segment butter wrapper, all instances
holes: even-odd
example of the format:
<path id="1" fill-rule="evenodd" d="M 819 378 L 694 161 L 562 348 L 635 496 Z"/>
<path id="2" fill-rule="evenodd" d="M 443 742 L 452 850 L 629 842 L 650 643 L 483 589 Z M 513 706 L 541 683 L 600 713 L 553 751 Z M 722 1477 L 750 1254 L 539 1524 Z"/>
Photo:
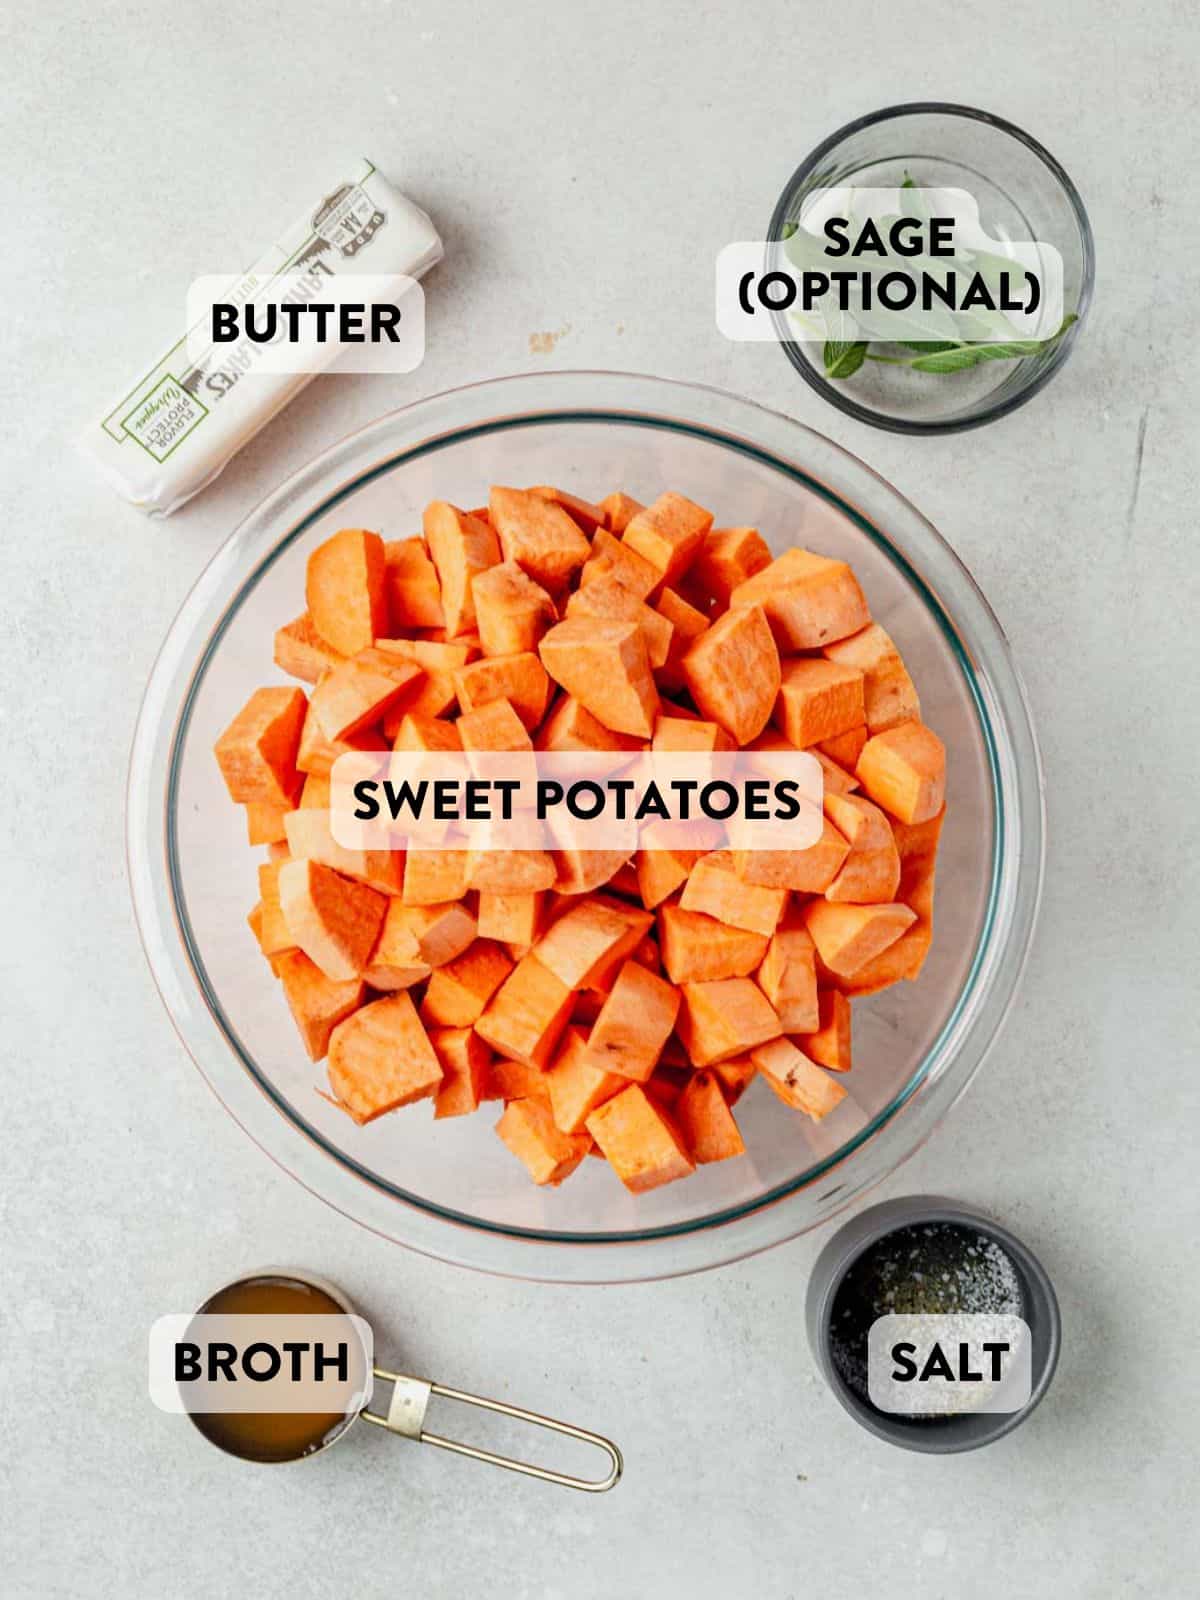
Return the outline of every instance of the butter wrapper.
<path id="1" fill-rule="evenodd" d="M 305 371 L 275 370 L 269 345 L 242 339 L 234 346 L 213 344 L 195 323 L 176 344 L 118 396 L 105 414 L 86 428 L 79 444 L 121 497 L 151 515 L 168 516 L 212 481 L 230 460 L 321 370 L 337 360 L 340 350 L 334 342 L 307 359 Z M 353 290 L 344 279 L 363 276 L 379 282 L 417 280 L 443 257 L 442 242 L 428 215 L 399 192 L 369 161 L 363 160 L 238 278 L 229 280 L 225 298 L 239 305 L 272 294 L 272 284 L 294 283 L 311 293 L 337 300 Z"/>

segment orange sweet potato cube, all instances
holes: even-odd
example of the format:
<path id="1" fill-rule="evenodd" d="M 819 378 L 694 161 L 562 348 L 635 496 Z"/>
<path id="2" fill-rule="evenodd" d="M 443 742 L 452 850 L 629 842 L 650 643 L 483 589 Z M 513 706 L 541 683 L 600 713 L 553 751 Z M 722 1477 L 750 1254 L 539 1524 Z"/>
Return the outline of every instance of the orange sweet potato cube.
<path id="1" fill-rule="evenodd" d="M 864 718 L 863 677 L 859 671 L 821 658 L 797 657 L 783 662 L 779 694 L 773 711 L 776 723 L 790 743 L 798 748 L 805 748 L 861 725 Z"/>
<path id="2" fill-rule="evenodd" d="M 435 1092 L 434 1107 L 434 1120 L 464 1115 L 476 1111 L 483 1097 L 491 1054 L 485 1042 L 470 1027 L 430 1029 L 428 1038 L 444 1074 Z"/>
<path id="3" fill-rule="evenodd" d="M 217 740 L 214 753 L 231 799 L 238 803 L 259 802 L 286 808 L 293 804 L 302 785 L 296 766 L 307 705 L 304 693 L 299 688 L 271 687 L 258 689 Z"/>
<path id="4" fill-rule="evenodd" d="M 500 946 L 486 939 L 477 939 L 461 955 L 434 970 L 430 977 L 422 1005 L 421 1015 L 426 1024 L 434 1026 L 467 1027 L 476 1023 L 488 1002 L 513 969 L 513 963 Z"/>
<path id="5" fill-rule="evenodd" d="M 905 722 L 872 736 L 865 744 L 856 768 L 856 774 L 870 798 L 903 823 L 912 824 L 929 821 L 942 811 L 945 793 L 946 755 L 942 741 L 931 729 L 918 722 Z"/>
<path id="6" fill-rule="evenodd" d="M 802 1033 L 815 1031 L 819 1025 L 818 994 L 815 949 L 811 936 L 802 923 L 794 922 L 778 928 L 769 943 L 762 963 L 757 972 L 757 982 L 778 1014 L 782 1028 L 787 1033 Z"/>
<path id="7" fill-rule="evenodd" d="M 772 634 L 761 607 L 749 607 L 726 613 L 700 635 L 683 658 L 680 669 L 693 700 L 703 715 L 720 725 L 741 745 L 758 736 L 769 721 L 781 688 L 781 664 Z"/>
<path id="8" fill-rule="evenodd" d="M 580 573 L 580 588 L 616 583 L 638 600 L 644 601 L 658 586 L 661 580 L 657 569 L 610 532 L 601 529 L 594 537 L 589 556 Z"/>
<path id="9" fill-rule="evenodd" d="M 415 536 L 405 539 L 385 542 L 385 591 L 389 623 L 383 632 L 395 636 L 409 629 L 442 628 L 445 620 L 438 574 L 423 538 Z"/>
<path id="10" fill-rule="evenodd" d="M 363 977 L 372 988 L 388 992 L 406 989 L 426 979 L 431 972 L 431 964 L 423 958 L 416 932 L 405 916 L 409 909 L 400 900 L 393 898 L 388 901 L 384 920 Z"/>
<path id="11" fill-rule="evenodd" d="M 770 1087 L 785 1104 L 808 1115 L 815 1120 L 822 1120 L 845 1098 L 846 1090 L 805 1055 L 787 1038 L 779 1038 L 757 1047 L 751 1053 L 751 1058 Z"/>
<path id="12" fill-rule="evenodd" d="M 552 592 L 560 591 L 588 558 L 590 546 L 579 526 L 562 506 L 534 492 L 493 485 L 489 493 L 489 511 L 491 522 L 499 537 L 504 559 L 517 564 L 536 582 Z"/>
<path id="13" fill-rule="evenodd" d="M 511 656 L 489 656 L 467 665 L 455 673 L 454 678 L 459 703 L 464 713 L 475 711 L 502 700 L 509 703 L 527 730 L 535 730 L 544 716 L 550 699 L 551 687 L 546 668 L 537 654 L 531 651 Z"/>
<path id="14" fill-rule="evenodd" d="M 648 1080 L 674 1027 L 680 1004 L 679 991 L 674 985 L 630 960 L 623 965 L 589 1035 L 588 1047 L 591 1060 L 606 1070 L 643 1083 Z"/>
<path id="15" fill-rule="evenodd" d="M 863 673 L 867 731 L 876 733 L 906 721 L 920 719 L 920 705 L 916 690 L 893 641 L 880 625 L 873 623 L 853 635 L 825 646 L 823 654 L 837 663 L 858 669 Z"/>
<path id="16" fill-rule="evenodd" d="M 329 778 L 336 760 L 343 754 L 354 751 L 387 750 L 387 740 L 375 729 L 366 729 L 347 740 L 331 741 L 325 737 L 313 707 L 309 705 L 304 721 L 296 757 L 296 769 L 307 776 Z"/>
<path id="17" fill-rule="evenodd" d="M 822 780 L 824 789 L 836 793 L 852 793 L 861 787 L 852 772 L 848 771 L 827 755 L 820 746 L 812 746 L 808 752 L 817 760 L 822 769 Z"/>
<path id="18" fill-rule="evenodd" d="M 762 961 L 769 942 L 765 934 L 732 926 L 705 914 L 688 910 L 677 904 L 665 904 L 658 909 L 659 941 L 663 963 L 670 978 L 676 984 L 748 976 Z"/>
<path id="19" fill-rule="evenodd" d="M 329 1043 L 328 1076 L 335 1100 L 360 1124 L 414 1101 L 434 1095 L 443 1078 L 442 1068 L 408 993 L 400 992 L 375 1000 L 357 1010 L 334 1028 Z"/>
<path id="20" fill-rule="evenodd" d="M 676 590 L 664 586 L 654 604 L 654 609 L 671 624 L 673 632 L 666 660 L 656 675 L 659 688 L 675 693 L 687 688 L 683 666 L 684 659 L 691 648 L 710 626 L 711 618 L 708 613 L 699 609 Z"/>
<path id="21" fill-rule="evenodd" d="M 482 1099 L 511 1101 L 531 1099 L 541 1100 L 549 1108 L 550 1100 L 546 1074 L 538 1067 L 506 1058 L 494 1058 L 491 1062 L 486 1077 Z"/>
<path id="22" fill-rule="evenodd" d="M 730 751 L 737 749 L 734 740 L 717 722 L 690 716 L 659 715 L 656 721 L 651 747 L 656 753 L 695 752 L 708 754 L 717 751 Z"/>
<path id="23" fill-rule="evenodd" d="M 732 1058 L 712 1065 L 708 1070 L 718 1079 L 727 1102 L 731 1107 L 735 1105 L 757 1075 L 757 1069 L 750 1057 L 746 1055 Z"/>
<path id="24" fill-rule="evenodd" d="M 306 603 L 312 624 L 319 636 L 343 656 L 351 656 L 366 648 L 387 631 L 388 617 L 385 577 L 386 558 L 383 541 L 377 533 L 359 529 L 343 529 L 321 544 L 308 558 L 306 573 Z"/>
<path id="25" fill-rule="evenodd" d="M 607 529 L 619 536 L 623 534 L 630 520 L 644 508 L 640 502 L 625 493 L 617 491 L 605 496 L 599 503 L 601 509 L 605 512 Z"/>
<path id="26" fill-rule="evenodd" d="M 561 506 L 588 536 L 607 525 L 607 514 L 604 508 L 560 488 L 548 485 L 533 485 L 528 492 Z"/>
<path id="27" fill-rule="evenodd" d="M 926 822 L 917 824 L 895 823 L 893 829 L 901 865 L 900 882 L 896 897 L 914 911 L 916 920 L 895 943 L 861 968 L 848 980 L 839 981 L 848 994 L 858 995 L 871 993 L 902 979 L 914 980 L 919 976 L 932 943 L 936 852 L 945 811 Z"/>
<path id="28" fill-rule="evenodd" d="M 278 956 L 275 970 L 309 1058 L 314 1061 L 322 1059 L 328 1051 L 330 1037 L 334 1028 L 363 1004 L 366 992 L 364 982 L 356 977 L 343 982 L 330 979 L 300 950 L 293 949 Z"/>
<path id="29" fill-rule="evenodd" d="M 263 954 L 270 958 L 284 951 L 296 948 L 296 941 L 287 924 L 280 899 L 279 878 L 282 862 L 266 862 L 258 867 L 259 895 L 259 915 L 255 932 Z"/>
<path id="30" fill-rule="evenodd" d="M 691 578 L 723 607 L 727 607 L 734 589 L 771 564 L 772 558 L 768 547 L 757 530 L 751 527 L 712 528 L 694 561 Z"/>
<path id="31" fill-rule="evenodd" d="M 852 1064 L 851 1006 L 846 996 L 837 989 L 831 988 L 819 991 L 819 1026 L 817 1030 L 799 1038 L 805 1054 L 828 1069 L 840 1072 L 849 1072 Z"/>
<path id="32" fill-rule="evenodd" d="M 518 753 L 532 750 L 532 744 L 525 723 L 511 704 L 504 698 L 492 700 L 475 709 L 464 711 L 456 723 L 463 750 L 489 753 Z"/>
<path id="33" fill-rule="evenodd" d="M 867 727 L 860 726 L 817 745 L 812 752 L 820 758 L 825 757 L 851 776 L 868 735 Z M 836 786 L 852 789 L 858 786 L 856 780 L 852 780 L 849 784 Z M 867 684 L 864 676 L 864 689 Z"/>
<path id="34" fill-rule="evenodd" d="M 404 854 L 399 851 L 377 850 L 357 850 L 343 846 L 334 838 L 329 810 L 303 807 L 285 815 L 284 822 L 289 851 L 293 858 L 318 862 L 344 876 L 366 884 L 386 895 L 400 895 L 404 880 Z"/>
<path id="35" fill-rule="evenodd" d="M 406 905 L 401 901 L 395 900 L 389 903 L 388 914 L 378 948 L 385 948 L 385 940 L 394 940 L 393 952 L 398 960 L 407 956 L 431 969 L 455 959 L 471 946 L 477 936 L 476 920 L 467 903 L 454 901 L 417 906 Z"/>
<path id="36" fill-rule="evenodd" d="M 863 629 L 871 620 L 867 603 L 853 571 L 845 562 L 829 559 L 794 547 L 733 589 L 730 599 L 733 608 L 761 604 L 783 655 L 800 650 L 816 649 Z"/>
<path id="37" fill-rule="evenodd" d="M 556 1124 L 548 1106 L 539 1099 L 518 1099 L 509 1102 L 496 1125 L 497 1134 L 514 1154 L 525 1164 L 535 1184 L 542 1186 L 557 1186 L 574 1172 L 592 1145 L 590 1134 L 565 1134 Z"/>
<path id="38" fill-rule="evenodd" d="M 453 640 L 405 639 L 380 639 L 375 644 L 379 650 L 413 661 L 422 669 L 423 677 L 414 684 L 398 706 L 384 714 L 383 733 L 389 738 L 395 737 L 406 713 L 437 718 L 443 717 L 457 707 L 456 673 L 478 654 L 477 640 L 468 637 Z"/>
<path id="39" fill-rule="evenodd" d="M 450 641 L 474 628 L 476 616 L 473 594 L 473 578 L 501 561 L 500 549 L 495 532 L 486 522 L 444 501 L 433 501 L 424 509 L 423 524 L 425 539 L 439 578 L 446 636 Z"/>
<path id="40" fill-rule="evenodd" d="M 826 818 L 822 820 L 822 836 L 812 845 L 804 849 L 791 851 L 759 850 L 740 850 L 733 852 L 734 869 L 747 884 L 806 893 L 822 893 L 835 879 L 849 853 L 849 844 Z"/>
<path id="41" fill-rule="evenodd" d="M 666 1115 L 656 1107 L 640 1085 L 633 1083 L 592 1111 L 586 1119 L 586 1128 L 624 1185 L 636 1195 L 690 1174 L 696 1167 Z"/>
<path id="42" fill-rule="evenodd" d="M 478 897 L 477 924 L 480 937 L 524 948 L 533 945 L 539 936 L 545 913 L 545 895 L 539 892 L 525 893 L 504 893 L 481 891 Z"/>
<path id="43" fill-rule="evenodd" d="M 475 1024 L 477 1031 L 499 1053 L 544 1069 L 570 1016 L 574 1000 L 573 992 L 539 962 L 531 952 L 520 960 L 494 995 Z"/>
<path id="44" fill-rule="evenodd" d="M 557 612 L 551 596 L 514 562 L 505 561 L 476 576 L 473 587 L 477 623 L 483 655 L 491 657 L 507 657 L 535 651 L 542 635 L 557 619 Z"/>
<path id="45" fill-rule="evenodd" d="M 274 661 L 282 670 L 290 675 L 315 684 L 324 672 L 340 663 L 345 657 L 331 646 L 317 633 L 309 613 L 305 613 L 277 630 L 274 637 Z"/>
<path id="46" fill-rule="evenodd" d="M 826 815 L 849 844 L 849 852 L 834 878 L 824 891 L 828 900 L 845 903 L 883 903 L 893 900 L 898 888 L 900 873 L 899 857 L 892 830 L 884 813 L 868 799 L 856 794 L 839 795 L 827 791 L 823 800 Z"/>
<path id="47" fill-rule="evenodd" d="M 393 748 L 396 752 L 409 753 L 429 752 L 437 754 L 456 753 L 462 750 L 462 737 L 457 724 L 442 718 L 415 713 L 406 713 L 403 718 L 394 739 Z"/>
<path id="48" fill-rule="evenodd" d="M 659 706 L 658 694 L 650 668 L 644 635 L 636 622 L 581 617 L 560 622 L 543 637 L 538 651 L 548 674 L 607 728 L 644 739 L 650 738 Z"/>
<path id="49" fill-rule="evenodd" d="M 367 966 L 386 913 L 387 897 L 366 885 L 344 877 L 313 860 L 293 860 L 279 864 L 279 901 L 293 942 L 331 979 L 345 982 L 359 977 Z"/>
<path id="50" fill-rule="evenodd" d="M 535 947 L 538 960 L 567 987 L 574 990 L 603 987 L 633 951 L 653 923 L 650 914 L 606 896 L 589 893 L 555 920 Z"/>
<path id="51" fill-rule="evenodd" d="M 867 963 L 896 941 L 917 918 L 909 906 L 899 903 L 862 905 L 854 904 L 836 904 L 820 897 L 808 903 L 803 910 L 804 922 L 824 966 L 840 978 L 851 978 Z"/>
<path id="52" fill-rule="evenodd" d="M 409 849 L 404 859 L 403 900 L 407 906 L 429 906 L 463 898 L 466 894 L 470 857 L 466 849 L 422 849 Z"/>
<path id="53" fill-rule="evenodd" d="M 673 626 L 667 618 L 621 585 L 617 578 L 592 583 L 573 592 L 566 605 L 565 616 L 571 619 L 594 617 L 611 620 L 627 620 L 635 622 L 643 634 L 649 663 L 652 669 L 660 668 L 666 663 L 671 649 L 674 632 Z"/>
<path id="54" fill-rule="evenodd" d="M 648 507 L 636 514 L 625 527 L 623 542 L 652 565 L 659 574 L 661 583 L 673 586 L 688 570 L 708 535 L 713 519 L 710 513 L 681 495 L 669 492 L 661 495 Z"/>
<path id="55" fill-rule="evenodd" d="M 745 1146 L 727 1100 L 720 1080 L 712 1071 L 697 1071 L 690 1075 L 674 1108 L 675 1119 L 691 1159 L 698 1165 L 724 1160 L 745 1153 Z"/>
<path id="56" fill-rule="evenodd" d="M 423 674 L 416 663 L 371 646 L 349 658 L 323 675 L 313 692 L 310 705 L 325 738 L 334 743 L 349 739 L 381 720 L 388 711 L 406 697 Z"/>
<path id="57" fill-rule="evenodd" d="M 682 909 L 705 913 L 734 927 L 769 936 L 773 933 L 784 911 L 788 890 L 749 884 L 736 873 L 732 853 L 720 851 L 703 856 L 691 870 L 680 899 Z"/>
<path id="58" fill-rule="evenodd" d="M 697 1067 L 710 1066 L 743 1054 L 748 1050 L 780 1034 L 781 1024 L 772 1006 L 754 982 L 748 978 L 731 978 L 722 980 L 684 984 L 676 1030 L 691 1061 Z"/>
<path id="59" fill-rule="evenodd" d="M 252 847 L 283 842 L 286 838 L 284 819 L 291 808 L 277 806 L 267 802 L 248 802 L 245 806 L 248 842 Z"/>
<path id="60" fill-rule="evenodd" d="M 512 894 L 531 894 L 543 892 L 553 887 L 556 880 L 555 861 L 549 852 L 538 849 L 509 848 L 473 850 L 470 855 L 467 876 L 468 887 L 482 892 Z"/>
<path id="61" fill-rule="evenodd" d="M 577 1133 L 584 1131 L 587 1118 L 596 1107 L 626 1087 L 629 1080 L 595 1062 L 589 1053 L 584 1029 L 571 1024 L 566 1030 L 544 1077 L 555 1122 L 564 1133 Z"/>

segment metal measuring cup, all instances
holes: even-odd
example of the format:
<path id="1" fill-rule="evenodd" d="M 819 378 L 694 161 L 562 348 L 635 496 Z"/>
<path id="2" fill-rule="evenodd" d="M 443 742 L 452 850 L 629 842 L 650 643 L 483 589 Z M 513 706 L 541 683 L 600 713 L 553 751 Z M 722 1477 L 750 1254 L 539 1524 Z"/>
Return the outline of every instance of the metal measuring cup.
<path id="1" fill-rule="evenodd" d="M 281 1461 L 303 1460 L 319 1454 L 341 1439 L 359 1417 L 398 1436 L 568 1488 L 591 1493 L 605 1492 L 617 1485 L 623 1470 L 623 1458 L 617 1445 L 606 1437 L 551 1417 L 434 1382 L 372 1365 L 373 1377 L 391 1385 L 391 1400 L 386 1412 L 371 1411 L 368 1405 L 346 1412 L 341 1423 L 331 1427 L 324 1438 L 294 1456 L 281 1457 Z M 607 1455 L 611 1467 L 602 1479 L 585 1479 L 500 1454 L 426 1430 L 425 1421 L 430 1401 L 436 1397 L 474 1406 L 593 1445 Z M 319 1292 L 350 1318 L 359 1315 L 343 1292 L 336 1286 L 314 1274 L 293 1269 L 269 1268 L 243 1274 L 223 1285 L 206 1300 L 200 1314 L 231 1289 L 257 1283 L 301 1284 Z M 209 1438 L 191 1411 L 187 1412 L 197 1430 Z"/>

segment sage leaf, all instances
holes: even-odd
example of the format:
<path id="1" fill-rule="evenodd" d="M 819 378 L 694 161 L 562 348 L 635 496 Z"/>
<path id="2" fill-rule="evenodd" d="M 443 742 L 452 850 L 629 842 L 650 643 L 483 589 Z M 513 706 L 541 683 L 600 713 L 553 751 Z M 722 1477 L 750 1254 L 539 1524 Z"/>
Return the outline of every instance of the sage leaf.
<path id="1" fill-rule="evenodd" d="M 823 360 L 826 376 L 833 380 L 842 380 L 850 377 L 859 370 L 866 358 L 868 341 L 838 341 L 828 340 L 823 347 Z"/>

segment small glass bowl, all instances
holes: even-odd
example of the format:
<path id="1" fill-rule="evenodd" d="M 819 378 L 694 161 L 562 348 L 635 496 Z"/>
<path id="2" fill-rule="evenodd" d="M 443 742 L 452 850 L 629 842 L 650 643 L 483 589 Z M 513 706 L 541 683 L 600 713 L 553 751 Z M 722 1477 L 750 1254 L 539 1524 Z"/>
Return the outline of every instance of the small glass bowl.
<path id="1" fill-rule="evenodd" d="M 1082 200 L 1064 169 L 1035 139 L 1004 119 L 967 106 L 920 101 L 879 110 L 847 124 L 818 145 L 798 167 L 782 193 L 768 227 L 768 267 L 781 265 L 785 225 L 799 221 L 811 191 L 835 186 L 892 187 L 911 177 L 918 187 L 962 188 L 977 200 L 982 225 L 992 236 L 1041 241 L 1057 248 L 1063 259 L 1063 310 L 1078 320 L 1043 353 L 1016 360 L 990 362 L 953 374 L 926 374 L 868 361 L 849 379 L 831 380 L 822 369 L 820 344 L 791 338 L 785 312 L 773 314 L 781 342 L 791 364 L 821 396 L 852 417 L 881 428 L 907 434 L 934 434 L 965 430 L 1002 417 L 1033 398 L 1064 364 L 1079 337 L 1091 299 L 1094 277 L 1094 239 Z"/>
<path id="2" fill-rule="evenodd" d="M 135 738 L 127 797 L 128 856 L 136 913 L 151 968 L 177 1030 L 216 1094 L 262 1148 L 313 1192 L 377 1233 L 436 1257 L 501 1274 L 581 1282 L 654 1278 L 702 1269 L 755 1252 L 821 1223 L 891 1171 L 931 1132 L 977 1071 L 1010 1005 L 1032 932 L 1041 885 L 1043 820 L 1039 755 L 1022 688 L 1000 625 L 952 549 L 906 500 L 858 460 L 806 426 L 719 391 L 626 374 L 570 372 L 502 379 L 436 396 L 391 414 L 335 445 L 262 502 L 216 555 L 178 615 L 152 673 Z M 604 1161 L 588 1160 L 559 1190 L 539 1190 L 493 1132 L 498 1106 L 433 1124 L 428 1103 L 358 1126 L 322 1096 L 326 1069 L 307 1060 L 279 989 L 244 923 L 257 895 L 256 858 L 211 754 L 214 741 L 257 685 L 283 679 L 272 664 L 272 632 L 302 609 L 307 555 L 340 526 L 376 528 L 395 538 L 420 528 L 422 507 L 435 496 L 475 506 L 493 482 L 560 483 L 594 499 L 617 486 L 645 501 L 669 487 L 692 495 L 725 522 L 755 523 L 777 553 L 797 543 L 849 560 L 913 674 L 927 718 L 948 745 L 947 819 L 940 848 L 933 948 L 921 978 L 855 1004 L 855 1068 L 844 1078 L 848 1098 L 821 1124 L 784 1109 L 764 1083 L 752 1084 L 736 1112 L 749 1153 L 642 1196 L 629 1195 Z"/>

